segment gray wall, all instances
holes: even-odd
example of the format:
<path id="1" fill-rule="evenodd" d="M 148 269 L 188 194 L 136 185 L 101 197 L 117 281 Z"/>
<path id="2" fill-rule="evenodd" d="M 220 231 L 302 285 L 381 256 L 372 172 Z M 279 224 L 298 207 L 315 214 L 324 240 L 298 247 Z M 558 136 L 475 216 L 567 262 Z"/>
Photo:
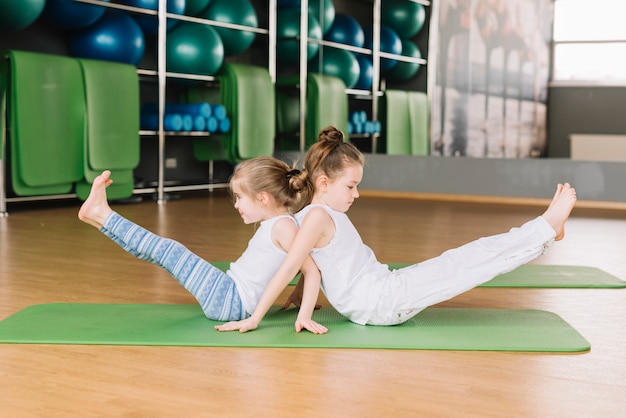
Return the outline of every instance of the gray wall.
<path id="1" fill-rule="evenodd" d="M 626 134 L 626 118 L 624 114 L 626 107 L 626 86 L 555 86 L 549 88 L 548 99 L 548 156 L 559 158 L 570 156 L 570 146 L 569 135 L 573 133 L 578 134 Z"/>
<path id="2" fill-rule="evenodd" d="M 572 161 L 568 159 L 483 159 L 456 157 L 439 157 L 393 156 L 378 154 L 368 154 L 361 189 L 421 193 L 450 194 L 536 198 L 551 198 L 557 183 L 569 182 L 576 187 L 578 198 L 584 200 L 615 202 L 626 202 L 626 188 L 623 183 L 626 178 L 626 163 L 594 162 Z M 302 155 L 295 153 L 279 153 L 278 157 L 289 162 L 296 160 L 303 161 Z"/>

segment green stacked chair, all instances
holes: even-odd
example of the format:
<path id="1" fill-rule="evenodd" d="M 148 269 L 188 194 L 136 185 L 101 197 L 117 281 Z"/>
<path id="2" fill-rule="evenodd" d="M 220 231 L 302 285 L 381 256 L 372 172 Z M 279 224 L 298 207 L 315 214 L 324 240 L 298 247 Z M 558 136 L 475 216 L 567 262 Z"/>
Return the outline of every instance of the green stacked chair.
<path id="1" fill-rule="evenodd" d="M 383 123 L 383 134 L 386 144 L 386 153 L 390 155 L 429 155 L 428 132 L 428 101 L 425 93 L 395 90 L 386 90 L 382 101 L 381 112 Z"/>
<path id="2" fill-rule="evenodd" d="M 84 89 L 82 83 L 76 81 L 82 78 L 80 66 L 75 59 L 61 56 L 19 51 L 7 51 L 8 62 L 4 62 L 3 69 L 4 90 L 7 95 L 7 99 L 11 177 L 13 192 L 19 196 L 34 196 L 69 193 L 75 183 L 83 178 L 82 162 L 84 126 L 85 122 Z"/>
<path id="3" fill-rule="evenodd" d="M 136 68 L 130 65 L 113 62 L 81 59 L 80 64 L 85 91 L 84 99 L 87 118 L 85 126 L 83 167 L 84 179 L 76 184 L 76 192 L 79 198 L 86 199 L 94 178 L 105 169 L 109 169 L 114 183 L 108 188 L 107 195 L 112 199 L 117 199 L 131 197 L 134 186 L 133 169 L 137 167 L 140 157 L 139 128 L 139 84 Z"/>

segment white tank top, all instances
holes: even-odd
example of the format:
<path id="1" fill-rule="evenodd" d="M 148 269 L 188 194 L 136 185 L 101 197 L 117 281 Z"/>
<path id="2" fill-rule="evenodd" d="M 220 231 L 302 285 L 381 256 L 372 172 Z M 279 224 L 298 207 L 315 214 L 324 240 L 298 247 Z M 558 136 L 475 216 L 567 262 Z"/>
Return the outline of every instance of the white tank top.
<path id="1" fill-rule="evenodd" d="M 321 288 L 328 300 L 337 311 L 352 321 L 359 324 L 366 324 L 378 302 L 385 279 L 390 273 L 388 266 L 378 262 L 372 250 L 364 244 L 358 232 L 345 213 L 339 212 L 323 205 L 309 205 L 295 215 L 300 226 L 308 213 L 313 207 L 321 207 L 330 215 L 335 225 L 335 233 L 328 245 L 321 248 L 315 248 L 310 252 L 320 271 L 322 278 Z"/>
<path id="2" fill-rule="evenodd" d="M 287 253 L 277 246 L 272 240 L 271 236 L 274 223 L 283 218 L 288 218 L 297 224 L 293 216 L 289 215 L 281 215 L 261 222 L 256 232 L 250 240 L 246 249 L 236 262 L 231 263 L 227 273 L 234 281 L 246 312 L 252 314 L 269 282 L 281 265 L 286 257 Z"/>

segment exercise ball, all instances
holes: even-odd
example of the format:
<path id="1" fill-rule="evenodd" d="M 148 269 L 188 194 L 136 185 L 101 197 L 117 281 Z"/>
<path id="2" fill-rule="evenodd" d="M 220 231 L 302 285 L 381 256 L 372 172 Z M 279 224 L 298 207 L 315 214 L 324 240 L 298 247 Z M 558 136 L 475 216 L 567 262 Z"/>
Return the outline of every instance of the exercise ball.
<path id="1" fill-rule="evenodd" d="M 373 78 L 373 66 L 371 57 L 360 54 L 356 56 L 359 66 L 359 75 L 357 81 L 354 86 L 355 89 L 366 90 L 371 90 L 372 86 Z"/>
<path id="2" fill-rule="evenodd" d="M 334 5 L 331 0 L 309 0 L 308 4 L 309 14 L 314 16 L 319 22 L 321 27 L 324 34 L 329 30 L 333 23 L 335 18 L 335 9 Z"/>
<path id="3" fill-rule="evenodd" d="M 151 35 L 155 35 L 158 31 L 158 17 L 156 16 L 140 14 L 133 14 L 132 16 L 140 25 L 146 34 Z M 158 6 L 159 0 L 117 0 L 123 4 L 134 7 L 158 11 Z M 167 0 L 167 12 L 170 13 L 182 15 L 185 11 L 186 4 L 185 0 Z M 174 27 L 179 21 L 175 19 L 169 19 L 168 17 L 166 28 L 168 30 Z"/>
<path id="4" fill-rule="evenodd" d="M 235 24 L 256 28 L 258 27 L 258 20 L 256 12 L 249 0 L 211 0 L 208 7 L 199 15 L 210 20 L 226 23 Z M 223 41 L 224 56 L 232 56 L 238 54 L 246 50 L 251 45 L 257 33 L 239 29 L 231 29 L 217 26 L 213 26 Z"/>
<path id="5" fill-rule="evenodd" d="M 86 28 L 71 32 L 69 46 L 70 54 L 75 57 L 121 62 L 136 65 L 141 61 L 145 48 L 144 36 L 139 24 L 127 14 L 119 11 L 109 10 L 94 24 Z"/>
<path id="6" fill-rule="evenodd" d="M 0 32 L 11 32 L 20 30 L 25 28 L 34 22 L 43 12 L 45 4 L 45 0 L 0 0 Z"/>
<path id="7" fill-rule="evenodd" d="M 222 65 L 224 57 L 224 51 L 222 42 L 216 30 L 210 26 L 187 22 L 181 22 L 168 33 L 166 43 L 166 63 L 167 71 L 181 73 L 187 73 L 203 75 L 214 75 Z"/>
<path id="8" fill-rule="evenodd" d="M 186 0 L 185 10 L 185 14 L 189 16 L 197 16 L 205 9 L 206 9 L 210 2 L 210 0 Z"/>
<path id="9" fill-rule="evenodd" d="M 401 0 L 386 0 L 382 2 L 381 11 L 381 20 L 383 24 L 388 26 L 394 30 L 401 38 L 410 38 L 414 36 L 421 30 L 424 25 L 426 17 L 425 7 L 421 4 L 413 1 Z"/>
<path id="10" fill-rule="evenodd" d="M 93 24 L 101 18 L 106 11 L 106 7 L 102 6 L 76 2 L 73 0 L 47 0 L 42 15 L 43 18 L 55 26 L 65 29 L 72 30 L 85 28 Z"/>
<path id="11" fill-rule="evenodd" d="M 356 47 L 363 47 L 365 41 L 364 36 L 364 31 L 356 19 L 349 15 L 342 13 L 336 13 L 333 23 L 324 37 L 326 40 Z"/>
<path id="12" fill-rule="evenodd" d="M 387 78 L 391 80 L 405 81 L 414 76 L 418 71 L 420 67 L 420 63 L 415 63 L 402 61 L 398 61 L 396 65 L 386 73 Z M 412 41 L 405 39 L 401 39 L 402 47 L 401 55 L 414 58 L 421 58 L 421 53 L 417 46 Z"/>
<path id="13" fill-rule="evenodd" d="M 300 9 L 292 7 L 277 10 L 277 46 L 276 50 L 278 60 L 283 62 L 295 64 L 299 62 L 300 42 L 296 38 L 300 33 Z M 308 38 L 322 40 L 322 35 L 321 27 L 315 18 L 309 14 L 308 17 Z M 319 49 L 319 44 L 310 42 L 307 45 L 307 61 L 314 57 Z"/>
<path id="14" fill-rule="evenodd" d="M 342 79 L 347 88 L 352 88 L 357 82 L 359 75 L 359 65 L 356 57 L 352 52 L 342 49 L 330 47 L 322 47 L 313 59 L 310 67 L 312 72 L 338 77 Z"/>
<path id="15" fill-rule="evenodd" d="M 390 28 L 384 25 L 380 25 L 380 40 L 379 51 L 393 54 L 400 55 L 402 51 L 402 45 L 401 38 Z M 380 64 L 381 71 L 387 71 L 394 67 L 397 63 L 396 59 L 382 58 Z M 367 28 L 365 31 L 365 48 L 372 49 L 373 47 L 373 37 L 372 28 Z"/>

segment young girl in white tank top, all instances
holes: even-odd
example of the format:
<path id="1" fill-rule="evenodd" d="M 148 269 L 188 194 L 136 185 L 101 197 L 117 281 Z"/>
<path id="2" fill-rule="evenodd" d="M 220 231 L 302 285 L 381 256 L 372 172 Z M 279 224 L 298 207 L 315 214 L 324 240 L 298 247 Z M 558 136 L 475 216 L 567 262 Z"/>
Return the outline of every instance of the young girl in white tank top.
<path id="1" fill-rule="evenodd" d="M 267 287 L 285 287 L 288 283 L 270 283 L 272 277 L 284 260 L 297 231 L 297 225 L 291 213 L 301 207 L 304 199 L 301 195 L 307 191 L 293 175 L 300 172 L 273 157 L 260 157 L 239 163 L 229 184 L 235 200 L 235 206 L 246 224 L 261 223 L 239 260 L 232 263 L 226 273 L 201 258 L 176 241 L 158 236 L 123 217 L 108 206 L 105 188 L 112 183 L 109 170 L 104 172 L 94 180 L 90 194 L 79 211 L 79 219 L 97 228 L 132 255 L 160 266 L 167 271 L 194 296 L 209 319 L 223 321 L 242 320 L 253 315 Z M 312 260 L 308 258 L 302 264 L 302 272 L 306 279 L 304 295 L 295 326 L 296 330 L 306 329 L 314 333 L 324 333 L 328 330 L 311 319 L 319 288 L 320 274 Z"/>

